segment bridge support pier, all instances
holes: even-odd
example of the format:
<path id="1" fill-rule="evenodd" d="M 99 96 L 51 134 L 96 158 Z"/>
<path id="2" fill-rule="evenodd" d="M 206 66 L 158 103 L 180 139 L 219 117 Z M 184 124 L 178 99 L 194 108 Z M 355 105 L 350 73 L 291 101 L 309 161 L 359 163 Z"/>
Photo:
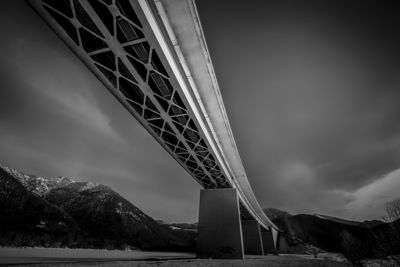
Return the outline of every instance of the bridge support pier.
<path id="1" fill-rule="evenodd" d="M 243 240 L 244 246 L 244 250 L 245 254 L 250 255 L 264 255 L 264 252 L 259 223 L 255 220 L 243 220 L 241 221 L 242 225 Z"/>
<path id="2" fill-rule="evenodd" d="M 271 229 L 272 235 L 275 249 L 278 249 L 278 246 L 279 238 L 281 234 L 276 229 L 272 228 Z"/>
<path id="3" fill-rule="evenodd" d="M 263 244 L 264 254 L 275 254 L 277 253 L 276 244 L 274 241 L 273 233 L 273 229 L 267 230 L 262 228 L 261 233 L 262 240 Z"/>
<path id="4" fill-rule="evenodd" d="M 244 259 L 244 253 L 238 197 L 237 190 L 229 188 L 230 189 L 201 189 L 200 198 L 199 218 L 198 229 L 197 254 L 198 258 Z"/>
<path id="5" fill-rule="evenodd" d="M 279 235 L 278 241 L 279 239 L 278 245 L 278 249 L 279 253 L 288 253 L 289 251 L 289 245 L 287 241 L 286 237 L 279 233 L 278 237 Z"/>

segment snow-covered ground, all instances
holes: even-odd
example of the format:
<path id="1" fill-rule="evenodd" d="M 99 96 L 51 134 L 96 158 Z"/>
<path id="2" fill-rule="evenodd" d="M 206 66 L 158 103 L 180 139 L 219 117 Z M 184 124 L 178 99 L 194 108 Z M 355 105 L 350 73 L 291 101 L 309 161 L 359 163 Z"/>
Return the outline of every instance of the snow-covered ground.
<path id="1" fill-rule="evenodd" d="M 263 266 L 276 267 L 280 266 L 295 267 L 301 267 L 305 266 L 314 267 L 323 266 L 327 267 L 350 266 L 350 264 L 322 257 L 314 258 L 310 256 L 300 255 L 286 255 L 248 256 L 243 260 L 227 260 L 195 259 L 195 254 L 187 253 L 159 252 L 146 252 L 138 250 L 117 251 L 86 249 L 37 248 L 0 248 L 0 265 L 13 264 L 33 264 L 33 266 L 51 266 L 56 263 L 58 267 L 67 266 L 97 266 L 114 266 L 118 267 L 131 266 L 141 266 L 145 267 L 150 266 L 191 266 L 195 267 L 200 266 L 227 266 L 231 266 L 235 267 L 244 266 Z"/>
<path id="2" fill-rule="evenodd" d="M 39 263 L 70 262 L 101 261 L 105 261 L 116 260 L 121 261 L 147 259 L 155 259 L 188 258 L 193 258 L 196 256 L 192 253 L 166 252 L 152 252 L 137 250 L 107 250 L 85 249 L 52 248 L 0 248 L 0 265 L 9 264 Z"/>

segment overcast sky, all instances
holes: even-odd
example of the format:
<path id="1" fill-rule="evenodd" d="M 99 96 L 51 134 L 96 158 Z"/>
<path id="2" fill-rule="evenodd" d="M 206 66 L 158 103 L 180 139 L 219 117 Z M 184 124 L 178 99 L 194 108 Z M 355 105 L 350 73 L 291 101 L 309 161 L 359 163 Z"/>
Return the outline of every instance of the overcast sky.
<path id="1" fill-rule="evenodd" d="M 400 196 L 400 37 L 399 8 L 377 1 L 314 1 L 244 1 L 200 0 L 198 7 L 207 41 L 225 104 L 244 165 L 256 196 L 263 207 L 275 207 L 294 213 L 319 213 L 351 219 L 370 219 L 382 216 L 384 203 Z M 25 172 L 50 177 L 61 175 L 108 185 L 152 217 L 169 221 L 196 221 L 198 214 L 199 185 L 178 165 L 100 83 L 30 8 L 24 1 L 0 1 L 0 84 L 0 162 Z"/>

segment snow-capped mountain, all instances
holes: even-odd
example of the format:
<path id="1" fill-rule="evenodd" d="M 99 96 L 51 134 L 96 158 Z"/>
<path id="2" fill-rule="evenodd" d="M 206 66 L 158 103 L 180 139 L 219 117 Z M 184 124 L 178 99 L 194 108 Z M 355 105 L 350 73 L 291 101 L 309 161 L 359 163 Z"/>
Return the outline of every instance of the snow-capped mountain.
<path id="1" fill-rule="evenodd" d="M 44 196 L 46 194 L 51 190 L 55 188 L 65 186 L 71 183 L 75 183 L 75 181 L 69 178 L 60 176 L 55 178 L 46 178 L 34 175 L 22 173 L 12 168 L 0 164 L 0 168 L 7 172 L 15 178 L 16 178 L 31 192 L 36 194 L 40 196 Z"/>
<path id="2" fill-rule="evenodd" d="M 127 247 L 138 247 L 144 249 L 167 249 L 172 247 L 185 250 L 194 248 L 194 235 L 188 235 L 185 231 L 173 230 L 166 226 L 161 225 L 140 210 L 124 198 L 107 186 L 91 182 L 81 182 L 66 177 L 48 178 L 22 173 L 12 168 L 0 165 L 0 218 L 0 245 L 19 245 L 21 237 L 26 243 L 34 245 L 51 246 L 63 246 L 105 248 L 114 248 L 123 249 Z M 46 242 L 40 239 L 47 236 Z"/>

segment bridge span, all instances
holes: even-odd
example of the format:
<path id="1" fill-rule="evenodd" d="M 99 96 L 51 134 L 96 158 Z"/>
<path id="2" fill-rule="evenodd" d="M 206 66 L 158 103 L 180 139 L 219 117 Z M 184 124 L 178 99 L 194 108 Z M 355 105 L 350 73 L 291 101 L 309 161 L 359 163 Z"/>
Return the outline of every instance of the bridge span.
<path id="1" fill-rule="evenodd" d="M 243 258 L 244 254 L 252 254 L 275 253 L 279 245 L 280 231 L 264 213 L 253 193 L 237 148 L 224 106 L 194 0 L 27 0 L 32 7 L 131 114 L 188 173 L 204 188 L 200 195 L 199 230 L 197 256 L 201 257 L 226 258 Z"/>

